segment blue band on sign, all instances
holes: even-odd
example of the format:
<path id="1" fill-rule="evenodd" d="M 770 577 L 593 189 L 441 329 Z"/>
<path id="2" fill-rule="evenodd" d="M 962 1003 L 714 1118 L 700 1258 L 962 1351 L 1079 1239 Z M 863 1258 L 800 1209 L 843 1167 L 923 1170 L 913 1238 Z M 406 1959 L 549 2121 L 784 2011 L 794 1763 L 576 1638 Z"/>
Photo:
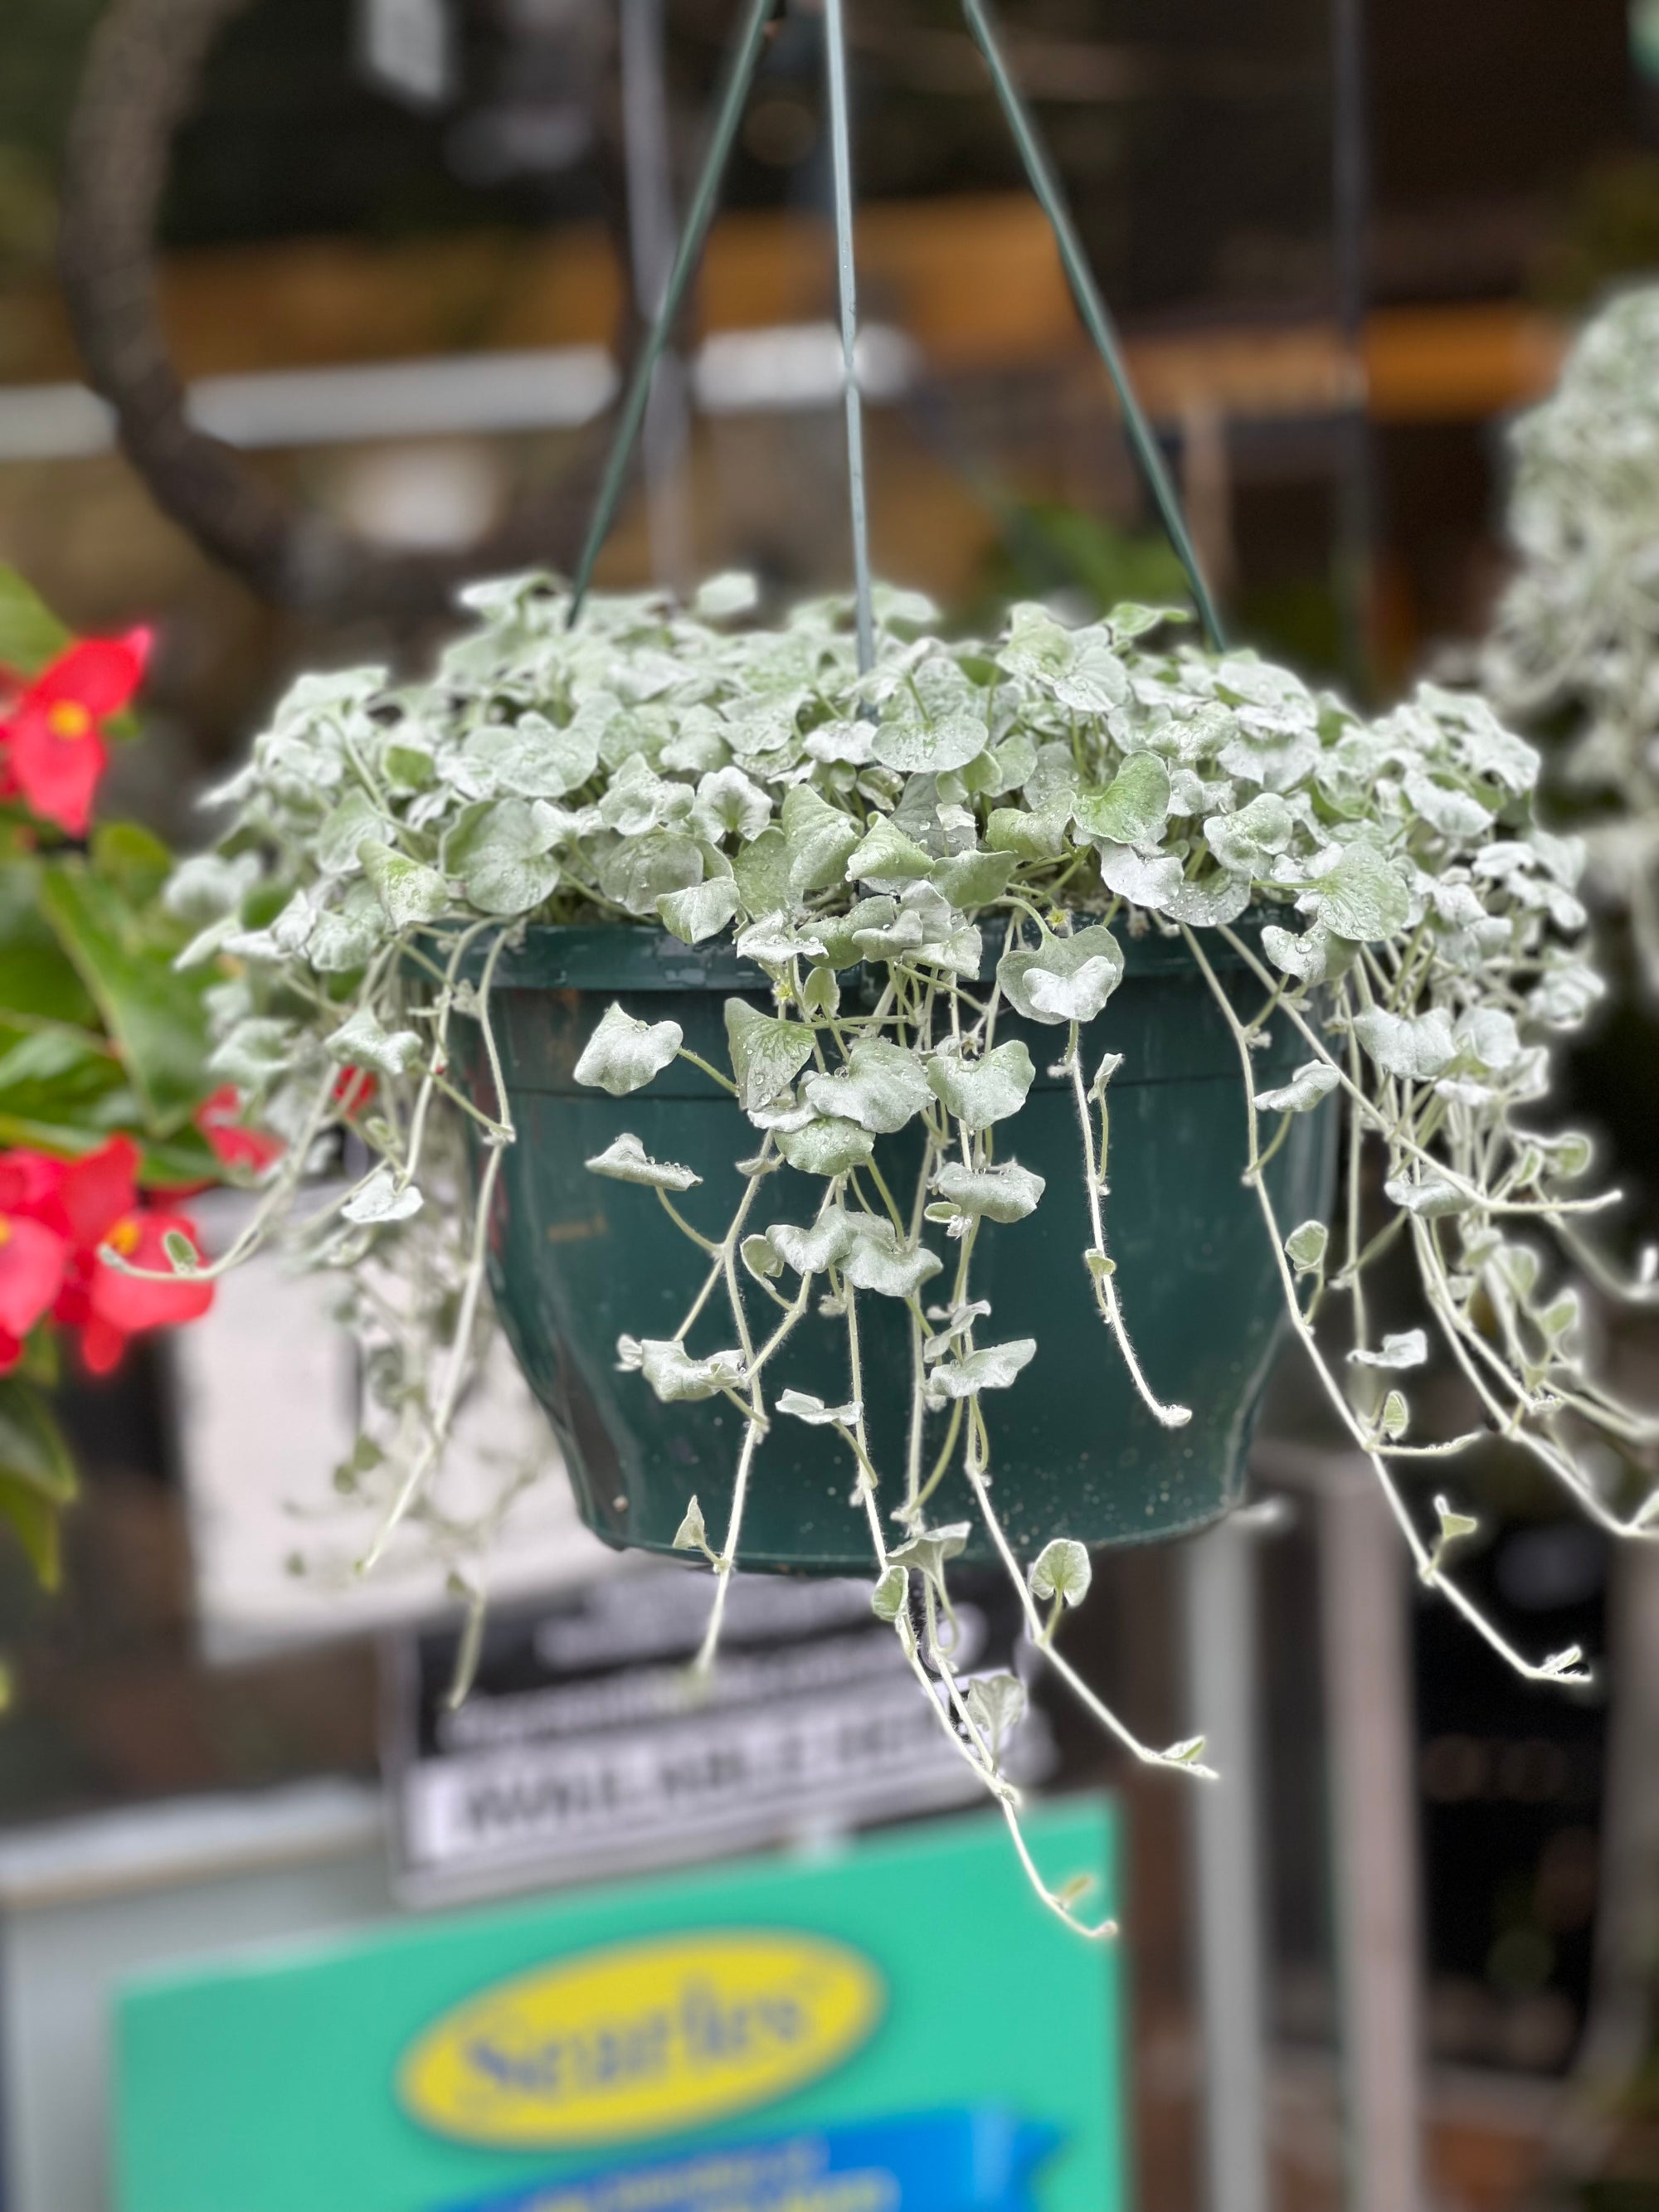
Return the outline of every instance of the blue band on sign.
<path id="1" fill-rule="evenodd" d="M 444 2212 L 1036 2212 L 1030 2188 L 1038 2166 L 1059 2145 L 1060 2131 L 1048 2124 L 1028 2122 L 1000 2107 L 981 2106 L 900 2117 L 698 2153 L 681 2159 L 538 2183 L 507 2194 L 447 2207 Z"/>

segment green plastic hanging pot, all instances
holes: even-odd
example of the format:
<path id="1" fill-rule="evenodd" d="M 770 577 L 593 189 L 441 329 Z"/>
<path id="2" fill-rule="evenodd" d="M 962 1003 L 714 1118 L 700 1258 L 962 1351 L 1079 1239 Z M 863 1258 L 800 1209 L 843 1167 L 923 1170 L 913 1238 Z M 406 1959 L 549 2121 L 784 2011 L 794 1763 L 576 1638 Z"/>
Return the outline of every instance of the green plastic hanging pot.
<path id="1" fill-rule="evenodd" d="M 1012 1224 L 983 1224 L 975 1249 L 972 1293 L 991 1302 L 990 1340 L 1034 1336 L 1039 1349 L 1014 1386 L 986 1401 L 996 1511 L 1022 1559 L 1060 1534 L 1095 1546 L 1141 1542 L 1200 1529 L 1237 1502 L 1255 1418 L 1285 1323 L 1279 1279 L 1257 1200 L 1242 1183 L 1248 1135 L 1237 1050 L 1201 976 L 1180 942 L 1127 938 L 1124 981 L 1085 1037 L 1085 1064 L 1122 1054 L 1111 1084 L 1107 1238 L 1129 1333 L 1153 1390 L 1193 1409 L 1188 1425 L 1165 1429 L 1143 1407 L 1096 1309 L 1082 1255 L 1091 1242 L 1073 1092 L 1049 1070 L 1064 1034 L 1001 1016 L 998 1039 L 1023 1034 L 1038 1075 L 1000 1154 L 1043 1175 L 1048 1188 L 1035 1213 Z M 561 1444 L 584 1522 L 610 1545 L 666 1553 L 694 1492 L 716 1544 L 725 1528 L 743 1421 L 727 1401 L 661 1404 L 640 1374 L 618 1368 L 617 1339 L 673 1336 L 707 1270 L 707 1260 L 670 1222 L 652 1191 L 592 1176 L 583 1164 L 627 1130 L 651 1156 L 694 1168 L 703 1183 L 679 1203 L 708 1233 L 723 1235 L 743 1186 L 735 1167 L 757 1140 L 727 1092 L 679 1060 L 645 1090 L 620 1099 L 575 1083 L 574 1066 L 609 1002 L 647 1022 L 673 1018 L 692 1051 L 725 1066 L 724 1000 L 735 993 L 771 1007 L 766 980 L 727 945 L 692 948 L 650 927 L 536 927 L 496 967 L 491 1015 L 518 1138 L 502 1160 L 489 1233 L 490 1282 L 507 1337 Z M 756 1455 L 738 1557 L 742 1567 L 836 1574 L 869 1569 L 868 1528 L 853 1498 L 854 1460 L 834 1431 L 777 1417 Z M 900 1308 L 874 1296 L 862 1306 L 866 1412 L 874 1463 L 901 1480 L 910 1406 L 909 1335 Z M 1288 1227 L 1327 1208 L 1334 1161 L 1335 1120 L 1325 1109 L 1296 1117 L 1267 1172 L 1279 1218 Z M 792 1387 L 836 1404 L 849 1396 L 844 1324 L 809 1315 L 768 1368 L 769 1396 Z M 811 1221 L 823 1183 L 784 1167 L 765 1183 L 752 1225 Z M 930 1501 L 933 1522 L 972 1522 L 968 1559 L 991 1558 L 963 1476 L 953 1471 Z M 1287 1023 L 1254 1059 L 1258 1085 L 1282 1077 L 1308 1054 Z M 479 1030 L 468 1020 L 456 1032 L 468 1079 L 483 1103 L 491 1097 Z M 915 1130 L 878 1148 L 877 1160 L 913 1188 L 921 1143 Z M 1237 956 L 1211 939 L 1207 956 L 1244 1007 L 1260 997 Z M 691 1349 L 726 1344 L 714 1300 Z M 927 1421 L 936 1452 L 946 1416 Z"/>

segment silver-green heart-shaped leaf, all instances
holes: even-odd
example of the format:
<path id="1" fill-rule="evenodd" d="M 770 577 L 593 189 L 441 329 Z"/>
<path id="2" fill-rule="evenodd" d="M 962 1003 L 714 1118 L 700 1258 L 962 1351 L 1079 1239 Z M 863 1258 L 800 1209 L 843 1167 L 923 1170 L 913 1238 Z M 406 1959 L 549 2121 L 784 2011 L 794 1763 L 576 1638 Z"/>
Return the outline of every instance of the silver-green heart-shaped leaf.
<path id="1" fill-rule="evenodd" d="M 935 863 L 931 874 L 932 883 L 953 908 L 966 913 L 994 901 L 1006 890 L 1015 865 L 1015 855 L 1008 852 L 975 851 L 951 855 Z"/>
<path id="2" fill-rule="evenodd" d="M 781 820 L 788 854 L 790 886 L 796 897 L 836 887 L 845 882 L 848 860 L 860 842 L 860 826 L 850 816 L 827 803 L 809 783 L 792 786 L 784 797 Z"/>
<path id="3" fill-rule="evenodd" d="M 880 817 L 848 858 L 845 872 L 848 881 L 864 881 L 893 888 L 928 877 L 934 864 L 934 856 L 909 837 L 887 817 Z"/>
<path id="4" fill-rule="evenodd" d="M 827 1177 L 842 1175 L 870 1160 L 873 1151 L 874 1137 L 849 1120 L 818 1119 L 797 1131 L 781 1133 L 777 1139 L 778 1149 L 789 1165 L 800 1172 Z"/>
<path id="5" fill-rule="evenodd" d="M 1046 1186 L 1045 1178 L 1012 1162 L 975 1169 L 956 1160 L 945 1163 L 935 1173 L 931 1187 L 961 1213 L 1006 1224 L 1030 1216 L 1040 1201 Z"/>
<path id="6" fill-rule="evenodd" d="M 739 769 L 730 764 L 702 776 L 697 787 L 696 801 L 687 818 L 695 833 L 717 845 L 728 837 L 750 842 L 769 825 L 774 810 L 769 793 Z"/>
<path id="7" fill-rule="evenodd" d="M 931 1090 L 970 1133 L 977 1133 L 1018 1112 L 1035 1078 L 1035 1070 L 1024 1042 L 1015 1039 L 999 1046 L 979 1060 L 969 1060 L 952 1043 L 941 1048 L 926 1063 L 926 1078 Z"/>
<path id="8" fill-rule="evenodd" d="M 1349 1363 L 1390 1371 L 1401 1371 L 1425 1364 L 1430 1356 L 1426 1332 L 1420 1328 L 1401 1332 L 1386 1332 L 1379 1349 L 1357 1347 L 1348 1352 Z"/>
<path id="9" fill-rule="evenodd" d="M 653 1160 L 646 1152 L 641 1138 L 631 1133 L 622 1133 L 602 1152 L 585 1162 L 588 1172 L 638 1186 L 683 1193 L 699 1184 L 702 1179 L 689 1167 Z"/>
<path id="10" fill-rule="evenodd" d="M 986 1389 L 1010 1388 L 1036 1352 L 1036 1339 L 1023 1339 L 978 1348 L 953 1361 L 940 1361 L 930 1370 L 927 1387 L 928 1397 L 934 1403 L 975 1397 Z"/>
<path id="11" fill-rule="evenodd" d="M 550 897 L 560 879 L 560 863 L 550 849 L 557 832 L 544 813 L 522 798 L 471 804 L 459 813 L 443 841 L 442 864 L 446 872 L 459 881 L 467 902 L 481 912 L 508 917 L 528 912 Z"/>
<path id="12" fill-rule="evenodd" d="M 889 1564 L 884 1570 L 872 1589 L 871 1607 L 877 1618 L 890 1624 L 906 1609 L 908 1588 L 907 1570 L 902 1565 Z"/>
<path id="13" fill-rule="evenodd" d="M 1027 1708 L 1027 1694 L 1022 1683 L 1011 1673 L 1003 1672 L 970 1679 L 965 1688 L 963 1704 L 970 1719 L 996 1758 L 1023 1722 Z"/>
<path id="14" fill-rule="evenodd" d="M 745 1378 L 742 1355 L 738 1350 L 724 1350 L 702 1358 L 692 1357 L 678 1340 L 641 1340 L 638 1349 L 638 1364 L 652 1390 L 662 1402 L 693 1402 L 708 1399 L 723 1391 L 742 1388 Z"/>
<path id="15" fill-rule="evenodd" d="M 1182 889 L 1184 880 L 1182 863 L 1171 854 L 1146 855 L 1133 846 L 1102 841 L 1097 846 L 1102 878 L 1108 889 L 1136 905 L 1155 913 L 1168 909 Z"/>
<path id="16" fill-rule="evenodd" d="M 486 788 L 526 799 L 558 800 L 592 779 L 599 763 L 599 733 L 590 725 L 558 727 L 539 714 L 529 714 L 514 726 L 487 728 L 471 736 L 464 749 L 464 758 L 487 778 Z"/>
<path id="17" fill-rule="evenodd" d="M 1000 961 L 996 975 L 1002 992 L 1019 1014 L 1041 1024 L 1088 1023 L 1097 1018 L 1121 979 L 1124 965 L 1123 954 L 1109 928 L 1097 924 L 1062 938 L 1046 933 L 1037 948 L 1010 947 Z"/>
<path id="18" fill-rule="evenodd" d="M 802 1276 L 820 1274 L 842 1261 L 855 1239 L 853 1224 L 846 1212 L 837 1209 L 828 1212 L 808 1229 L 787 1224 L 775 1224 L 765 1232 L 768 1243 L 783 1263 Z"/>
<path id="19" fill-rule="evenodd" d="M 813 1074 L 802 1085 L 805 1098 L 817 1112 L 856 1123 L 862 1129 L 876 1134 L 894 1134 L 928 1105 L 932 1094 L 926 1077 L 910 1052 L 885 1040 L 868 1037 L 854 1045 L 843 1069 L 832 1075 Z"/>
<path id="20" fill-rule="evenodd" d="M 672 1549 L 709 1551 L 706 1524 L 698 1498 L 694 1494 L 688 1503 L 686 1510 L 672 1541 Z"/>
<path id="21" fill-rule="evenodd" d="M 1070 815 L 1070 795 L 1053 805 L 1038 809 L 997 808 L 988 817 L 985 842 L 990 850 L 1011 854 L 1016 860 L 1038 863 L 1059 858 L 1065 849 Z"/>
<path id="22" fill-rule="evenodd" d="M 681 1047 L 684 1033 L 679 1024 L 669 1020 L 650 1024 L 630 1016 L 615 1001 L 609 1006 L 576 1063 L 573 1074 L 578 1082 L 600 1088 L 614 1097 L 623 1097 L 643 1087 L 672 1062 Z"/>
<path id="23" fill-rule="evenodd" d="M 912 1250 L 902 1247 L 890 1222 L 863 1215 L 848 1217 L 854 1231 L 853 1238 L 839 1263 L 844 1277 L 854 1289 L 904 1300 L 915 1297 L 923 1284 L 941 1271 L 942 1261 L 927 1248 Z"/>
<path id="24" fill-rule="evenodd" d="M 1400 1016 L 1373 1006 L 1354 1015 L 1352 1025 L 1355 1036 L 1376 1066 L 1387 1073 L 1413 1081 L 1432 1080 L 1449 1066 L 1457 1051 L 1449 1018 L 1443 1009 L 1436 1007 L 1418 1017 Z"/>
<path id="25" fill-rule="evenodd" d="M 747 1111 L 765 1107 L 787 1086 L 812 1056 L 815 1035 L 810 1027 L 767 1014 L 734 996 L 725 1000 L 724 1012 L 729 1054 L 736 1081 L 739 1103 Z"/>
<path id="26" fill-rule="evenodd" d="M 359 845 L 357 857 L 379 896 L 387 921 L 396 931 L 435 921 L 449 907 L 450 895 L 443 877 L 433 869 L 395 852 L 374 839 L 365 837 Z"/>
<path id="27" fill-rule="evenodd" d="M 692 613 L 703 622 L 724 621 L 754 611 L 759 602 L 759 589 L 754 575 L 740 571 L 723 571 L 704 580 L 692 599 Z"/>
<path id="28" fill-rule="evenodd" d="M 1302 901 L 1334 934 L 1360 945 L 1391 937 L 1407 925 L 1411 911 L 1411 890 L 1400 869 L 1372 844 L 1358 841 L 1346 847 L 1334 864 L 1316 880 Z"/>
<path id="29" fill-rule="evenodd" d="M 690 945 L 699 943 L 718 933 L 732 921 L 739 908 L 740 896 L 735 878 L 718 876 L 659 897 L 658 914 L 671 933 Z"/>
<path id="30" fill-rule="evenodd" d="M 857 1401 L 832 1407 L 814 1395 L 786 1389 L 776 1400 L 776 1410 L 781 1413 L 800 1420 L 807 1425 L 850 1427 L 859 1420 L 860 1409 Z"/>
<path id="31" fill-rule="evenodd" d="M 872 751 L 877 763 L 905 774 L 940 775 L 963 768 L 986 749 L 990 735 L 985 722 L 973 715 L 954 714 L 933 722 L 902 716 L 881 723 L 872 733 Z"/>
<path id="32" fill-rule="evenodd" d="M 1285 1249 L 1297 1275 L 1315 1274 L 1322 1267 L 1328 1244 L 1328 1230 L 1324 1222 L 1310 1219 L 1299 1224 L 1285 1239 Z"/>
<path id="33" fill-rule="evenodd" d="M 1086 1597 L 1092 1578 L 1092 1565 L 1087 1549 L 1074 1539 L 1055 1538 L 1046 1544 L 1030 1571 L 1030 1584 L 1033 1595 L 1042 1602 L 1057 1596 L 1069 1607 L 1078 1606 Z"/>
<path id="34" fill-rule="evenodd" d="M 742 901 L 743 911 L 754 917 L 788 911 L 793 902 L 790 888 L 790 863 L 787 841 L 781 828 L 774 823 L 750 842 L 741 846 L 732 864 Z"/>
<path id="35" fill-rule="evenodd" d="M 316 831 L 313 848 L 318 866 L 324 874 L 333 875 L 354 872 L 361 865 L 360 848 L 364 841 L 388 846 L 395 836 L 395 824 L 385 811 L 360 789 L 351 789 L 326 817 Z"/>
<path id="36" fill-rule="evenodd" d="M 342 1218 L 358 1225 L 388 1224 L 407 1219 L 422 1210 L 423 1200 L 420 1189 L 412 1182 L 401 1185 L 390 1164 L 381 1164 L 341 1207 Z"/>
<path id="37" fill-rule="evenodd" d="M 1311 1061 L 1298 1068 L 1287 1084 L 1255 1093 L 1254 1103 L 1260 1111 L 1303 1113 L 1311 1110 L 1340 1085 L 1340 1075 L 1334 1066 L 1324 1061 Z"/>
<path id="38" fill-rule="evenodd" d="M 422 1059 L 424 1042 L 417 1032 L 407 1029 L 389 1032 L 383 1028 L 371 1007 L 366 1006 L 360 1008 L 325 1040 L 330 1054 L 339 1064 L 367 1067 L 385 1077 L 399 1077 Z"/>
<path id="39" fill-rule="evenodd" d="M 1129 755 L 1105 788 L 1079 791 L 1073 799 L 1073 817 L 1085 836 L 1121 845 L 1146 846 L 1157 843 L 1169 817 L 1171 792 L 1169 769 L 1158 756 L 1145 752 Z"/>
<path id="40" fill-rule="evenodd" d="M 972 1533 L 971 1524 L 963 1522 L 918 1533 L 888 1552 L 889 1566 L 904 1570 L 915 1569 L 941 1594 L 945 1589 L 944 1570 L 948 1561 L 962 1554 Z"/>

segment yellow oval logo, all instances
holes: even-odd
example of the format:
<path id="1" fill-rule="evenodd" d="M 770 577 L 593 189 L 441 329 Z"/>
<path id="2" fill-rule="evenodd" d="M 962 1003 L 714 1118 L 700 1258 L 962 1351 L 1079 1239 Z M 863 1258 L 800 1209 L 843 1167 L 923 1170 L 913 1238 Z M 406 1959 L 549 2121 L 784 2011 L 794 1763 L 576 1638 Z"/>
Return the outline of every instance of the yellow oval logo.
<path id="1" fill-rule="evenodd" d="M 744 1929 L 690 1934 L 612 1946 L 507 1980 L 447 2014 L 409 2050 L 399 2075 L 404 2106 L 427 2128 L 472 2142 L 502 2147 L 586 2146 L 625 2142 L 686 2130 L 776 2100 L 839 2065 L 871 2035 L 883 2011 L 884 1985 L 870 1962 L 838 1942 L 791 1932 Z"/>

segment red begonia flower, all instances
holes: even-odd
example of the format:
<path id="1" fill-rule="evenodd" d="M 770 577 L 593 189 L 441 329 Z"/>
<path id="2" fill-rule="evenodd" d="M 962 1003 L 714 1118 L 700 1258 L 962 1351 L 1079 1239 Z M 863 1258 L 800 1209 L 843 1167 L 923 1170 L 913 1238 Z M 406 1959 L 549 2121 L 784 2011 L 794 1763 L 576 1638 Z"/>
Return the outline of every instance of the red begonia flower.
<path id="1" fill-rule="evenodd" d="M 146 1330 L 192 1321 L 206 1312 L 213 1301 L 213 1285 L 181 1277 L 161 1282 L 127 1273 L 106 1261 L 98 1261 L 88 1285 L 86 1319 L 82 1326 L 82 1349 L 85 1362 L 94 1373 L 106 1372 L 118 1360 L 127 1336 Z M 133 1267 L 167 1274 L 172 1267 L 163 1242 L 169 1234 L 182 1234 L 202 1257 L 192 1224 L 184 1215 L 143 1208 L 125 1214 L 111 1227 L 103 1242 Z"/>
<path id="2" fill-rule="evenodd" d="M 280 1157 L 284 1148 L 282 1141 L 243 1122 L 240 1094 L 234 1085 L 225 1085 L 210 1095 L 197 1109 L 193 1121 L 217 1158 L 226 1166 L 247 1168 L 258 1174 Z"/>
<path id="3" fill-rule="evenodd" d="M 342 1068 L 333 1089 L 333 1099 L 339 1106 L 344 1119 L 352 1120 L 374 1098 L 378 1086 L 378 1077 L 371 1071 L 349 1065 Z"/>
<path id="4" fill-rule="evenodd" d="M 0 1214 L 19 1214 L 41 1221 L 67 1235 L 63 1209 L 57 1201 L 66 1164 L 63 1159 L 19 1146 L 0 1154 Z"/>
<path id="5" fill-rule="evenodd" d="M 115 1136 L 96 1152 L 63 1164 L 55 1203 L 78 1254 L 94 1257 L 118 1221 L 132 1212 L 138 1204 L 137 1178 L 140 1160 L 139 1148 L 129 1136 Z"/>
<path id="6" fill-rule="evenodd" d="M 40 1222 L 24 1216 L 0 1213 L 0 1332 L 17 1344 L 17 1350 L 6 1364 L 14 1365 L 21 1352 L 22 1340 L 52 1306 L 60 1294 L 70 1255 L 68 1242 Z"/>
<path id="7" fill-rule="evenodd" d="M 0 725 L 9 781 L 34 812 L 78 838 L 87 833 L 94 795 L 108 759 L 100 726 L 130 703 L 143 678 L 154 634 L 142 628 L 118 640 L 91 640 L 72 646 L 24 688 Z"/>

